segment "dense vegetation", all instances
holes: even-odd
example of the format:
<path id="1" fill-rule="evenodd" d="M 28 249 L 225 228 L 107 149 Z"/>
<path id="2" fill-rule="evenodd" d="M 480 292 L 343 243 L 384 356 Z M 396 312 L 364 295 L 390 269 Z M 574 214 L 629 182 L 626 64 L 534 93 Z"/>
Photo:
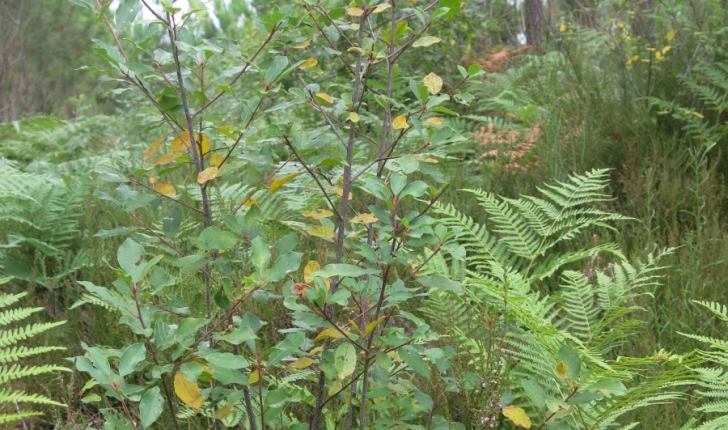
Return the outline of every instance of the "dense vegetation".
<path id="1" fill-rule="evenodd" d="M 0 428 L 204 429 L 229 427 L 245 429 L 494 429 L 728 429 L 728 258 L 725 145 L 728 141 L 728 4 L 717 0 L 616 1 L 302 0 L 298 1 L 192 0 L 19 0 L 0 4 L 0 226 Z"/>

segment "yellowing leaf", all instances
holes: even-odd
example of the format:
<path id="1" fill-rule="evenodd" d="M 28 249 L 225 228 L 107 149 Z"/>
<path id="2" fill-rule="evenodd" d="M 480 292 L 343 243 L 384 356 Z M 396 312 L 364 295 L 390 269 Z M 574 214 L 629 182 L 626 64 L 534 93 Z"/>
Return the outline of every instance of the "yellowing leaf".
<path id="1" fill-rule="evenodd" d="M 357 17 L 362 16 L 364 12 L 361 8 L 354 7 L 346 9 L 347 14 L 353 17 Z"/>
<path id="2" fill-rule="evenodd" d="M 217 152 L 216 152 L 211 156 L 210 161 L 210 166 L 217 167 L 218 169 L 221 168 L 224 161 L 224 156 Z"/>
<path id="3" fill-rule="evenodd" d="M 154 185 L 155 191 L 165 196 L 172 197 L 176 195 L 176 191 L 174 187 L 170 184 L 162 180 L 158 180 Z"/>
<path id="4" fill-rule="evenodd" d="M 329 95 L 325 93 L 321 92 L 315 93 L 315 95 L 318 99 L 319 99 L 331 104 L 333 103 L 333 98 Z"/>
<path id="5" fill-rule="evenodd" d="M 328 339 L 335 339 L 344 338 L 344 334 L 340 331 L 334 328 L 329 328 L 322 331 L 314 340 L 315 341 L 323 340 Z M 345 331 L 343 332 L 350 336 L 351 334 Z"/>
<path id="6" fill-rule="evenodd" d="M 385 318 L 386 320 L 386 316 L 383 316 L 378 319 L 369 323 L 366 327 L 364 334 L 364 336 L 368 336 Z"/>
<path id="7" fill-rule="evenodd" d="M 334 215 L 331 211 L 323 209 L 315 209 L 317 210 L 303 212 L 302 216 L 306 217 L 311 218 L 318 221 L 319 220 L 323 218 L 327 218 L 330 217 Z"/>
<path id="8" fill-rule="evenodd" d="M 229 403 L 214 412 L 215 419 L 222 420 L 226 418 L 232 414 L 232 409 L 234 408 L 235 404 L 233 403 Z"/>
<path id="9" fill-rule="evenodd" d="M 407 129 L 409 126 L 406 118 L 404 115 L 400 115 L 393 119 L 392 125 L 393 129 L 397 130 L 398 129 Z"/>
<path id="10" fill-rule="evenodd" d="M 343 195 L 343 188 L 339 187 L 335 187 L 335 191 L 338 197 L 341 198 Z M 348 195 L 349 200 L 351 200 L 353 197 L 353 193 L 352 195 L 351 190 Z"/>
<path id="11" fill-rule="evenodd" d="M 412 44 L 412 47 L 427 47 L 440 42 L 441 38 L 436 37 L 432 36 L 426 36 L 419 39 Z"/>
<path id="12" fill-rule="evenodd" d="M 184 154 L 180 152 L 171 152 L 173 153 L 164 154 L 160 156 L 153 161 L 147 165 L 147 169 L 153 168 L 158 165 L 164 165 L 168 164 L 177 159 Z"/>
<path id="13" fill-rule="evenodd" d="M 658 60 L 662 60 L 664 58 L 662 53 L 659 51 L 658 50 L 655 54 L 655 58 Z"/>
<path id="14" fill-rule="evenodd" d="M 377 7 L 371 12 L 375 14 L 380 13 L 392 7 L 390 3 Z"/>
<path id="15" fill-rule="evenodd" d="M 565 380 L 569 378 L 566 374 L 566 372 L 568 368 L 568 366 L 562 361 L 557 364 L 555 368 L 555 372 L 557 376 L 558 377 L 563 380 Z"/>
<path id="16" fill-rule="evenodd" d="M 312 41 L 311 39 L 308 39 L 294 45 L 293 46 L 294 49 L 304 49 L 311 45 Z"/>
<path id="17" fill-rule="evenodd" d="M 373 214 L 369 213 L 363 213 L 359 215 L 350 220 L 351 223 L 358 224 L 371 224 L 376 222 L 379 221 Z"/>
<path id="18" fill-rule="evenodd" d="M 169 133 L 165 133 L 157 138 L 144 152 L 143 161 L 146 161 L 159 151 L 162 147 L 166 138 Z"/>
<path id="19" fill-rule="evenodd" d="M 190 382 L 185 378 L 183 374 L 179 372 L 175 374 L 174 383 L 174 389 L 177 396 L 180 400 L 195 411 L 199 410 L 203 403 L 202 395 L 198 385 L 196 382 Z"/>
<path id="20" fill-rule="evenodd" d="M 309 226 L 306 231 L 311 235 L 314 236 L 331 239 L 335 236 L 335 232 L 328 227 L 323 225 L 316 225 L 312 226 Z"/>
<path id="21" fill-rule="evenodd" d="M 562 34 L 563 33 L 567 31 L 567 27 L 566 25 L 562 23 L 559 28 L 559 30 Z"/>
<path id="22" fill-rule="evenodd" d="M 315 66 L 318 64 L 318 60 L 313 58 L 308 58 L 310 59 L 305 60 L 305 62 L 299 66 L 299 69 L 304 70 Z"/>
<path id="23" fill-rule="evenodd" d="M 286 176 L 280 179 L 273 181 L 271 185 L 270 190 L 272 192 L 274 192 L 282 186 L 293 179 L 302 173 L 300 172 L 296 173 L 294 173 Z"/>
<path id="24" fill-rule="evenodd" d="M 359 117 L 358 113 L 354 112 L 350 112 L 348 116 L 349 120 L 354 123 L 358 123 L 359 119 Z"/>
<path id="25" fill-rule="evenodd" d="M 179 134 L 179 136 L 175 137 L 172 143 L 171 148 L 174 152 L 190 150 L 190 141 L 188 132 L 183 132 Z M 199 133 L 195 133 L 195 141 L 197 146 L 196 150 L 199 155 L 201 147 L 201 153 L 203 156 L 209 152 L 210 147 L 210 143 L 209 139 L 205 134 Z"/>
<path id="26" fill-rule="evenodd" d="M 439 162 L 438 160 L 431 158 L 424 158 L 420 156 L 416 155 L 415 154 L 415 158 L 421 161 L 431 164 L 438 164 Z"/>
<path id="27" fill-rule="evenodd" d="M 441 118 L 437 117 L 429 117 L 425 122 L 435 125 L 441 125 L 443 122 Z"/>
<path id="28" fill-rule="evenodd" d="M 198 174 L 197 181 L 201 185 L 217 177 L 218 172 L 218 168 L 213 166 L 207 168 Z"/>
<path id="29" fill-rule="evenodd" d="M 312 260 L 307 263 L 307 264 L 304 269 L 304 280 L 309 283 L 313 282 L 313 277 L 310 275 L 320 270 L 320 265 L 317 261 L 313 260 Z"/>
<path id="30" fill-rule="evenodd" d="M 435 95 L 439 93 L 442 88 L 443 84 L 443 80 L 437 75 L 431 72 L 423 78 L 423 83 L 427 88 L 430 94 Z"/>
<path id="31" fill-rule="evenodd" d="M 531 422 L 524 409 L 518 407 L 513 405 L 509 405 L 502 408 L 502 414 L 515 424 L 520 427 L 528 429 L 531 427 Z"/>
<path id="32" fill-rule="evenodd" d="M 670 51 L 671 47 L 672 46 L 668 45 L 664 47 L 661 52 L 662 52 L 663 56 L 664 55 L 668 52 Z"/>
<path id="33" fill-rule="evenodd" d="M 668 41 L 672 41 L 675 37 L 675 31 L 671 30 L 669 32 L 668 30 L 667 37 L 666 35 Z"/>
<path id="34" fill-rule="evenodd" d="M 287 366 L 292 369 L 298 369 L 298 370 L 307 368 L 311 366 L 314 362 L 314 360 L 310 358 L 306 357 L 302 357 Z"/>
<path id="35" fill-rule="evenodd" d="M 692 114 L 697 117 L 701 119 L 705 118 L 704 117 L 703 115 L 698 112 L 694 112 L 693 110 Z"/>
<path id="36" fill-rule="evenodd" d="M 254 204 L 260 208 L 261 206 L 258 201 L 250 197 L 247 198 L 242 201 L 243 206 L 250 207 Z"/>
<path id="37" fill-rule="evenodd" d="M 625 64 L 628 65 L 630 65 L 640 59 L 640 56 L 638 55 L 634 55 L 634 56 L 627 60 Z"/>
<path id="38" fill-rule="evenodd" d="M 254 385 L 259 381 L 260 377 L 260 373 L 258 369 L 256 369 L 249 374 L 248 381 L 250 385 Z"/>

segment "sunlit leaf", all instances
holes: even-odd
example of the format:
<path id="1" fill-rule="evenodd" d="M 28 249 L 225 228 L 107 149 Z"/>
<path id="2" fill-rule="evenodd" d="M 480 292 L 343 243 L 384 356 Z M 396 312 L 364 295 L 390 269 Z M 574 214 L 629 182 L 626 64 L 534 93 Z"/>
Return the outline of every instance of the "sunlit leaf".
<path id="1" fill-rule="evenodd" d="M 175 374 L 174 383 L 174 389 L 177 396 L 182 402 L 196 411 L 199 410 L 203 403 L 202 395 L 199 387 L 196 382 L 190 382 L 185 378 L 183 374 L 179 372 Z"/>
<path id="2" fill-rule="evenodd" d="M 302 214 L 304 217 L 311 218 L 315 220 L 319 220 L 323 218 L 327 218 L 332 216 L 335 215 L 331 211 L 324 209 L 315 209 L 317 210 L 303 212 Z"/>
<path id="3" fill-rule="evenodd" d="M 280 179 L 273 181 L 271 185 L 270 190 L 272 192 L 274 192 L 282 186 L 290 181 L 299 175 L 300 175 L 301 172 L 297 172 L 299 173 L 294 173 L 286 176 Z"/>
<path id="4" fill-rule="evenodd" d="M 427 88 L 430 94 L 435 95 L 439 93 L 442 88 L 443 84 L 443 80 L 437 75 L 433 73 L 430 73 L 423 78 L 423 83 Z"/>
<path id="5" fill-rule="evenodd" d="M 346 10 L 347 14 L 353 17 L 358 17 L 363 15 L 364 11 L 360 8 L 355 7 L 351 7 Z"/>
<path id="6" fill-rule="evenodd" d="M 356 224 L 371 224 L 376 222 L 379 221 L 373 214 L 369 213 L 363 213 L 359 215 L 350 220 L 351 223 Z"/>
<path id="7" fill-rule="evenodd" d="M 176 195 L 176 191 L 174 187 L 170 184 L 162 180 L 158 180 L 154 185 L 155 191 L 163 195 L 167 196 L 172 197 Z"/>
<path id="8" fill-rule="evenodd" d="M 218 167 L 212 166 L 207 168 L 198 174 L 197 181 L 201 185 L 207 182 L 216 178 L 218 173 Z"/>
<path id="9" fill-rule="evenodd" d="M 314 94 L 316 95 L 317 99 L 322 100 L 330 104 L 334 103 L 333 102 L 333 98 L 329 95 L 327 93 L 319 92 Z"/>
<path id="10" fill-rule="evenodd" d="M 315 66 L 318 64 L 318 60 L 313 58 L 310 58 L 306 60 L 305 59 L 304 63 L 299 66 L 299 69 L 304 70 Z"/>
<path id="11" fill-rule="evenodd" d="M 157 138 L 144 152 L 143 161 L 146 161 L 159 151 L 162 147 L 165 141 L 165 140 L 169 133 L 165 133 Z"/>
<path id="12" fill-rule="evenodd" d="M 515 424 L 520 427 L 528 429 L 531 427 L 531 422 L 524 409 L 518 407 L 513 405 L 509 405 L 502 408 L 502 414 Z"/>
<path id="13" fill-rule="evenodd" d="M 294 369 L 300 370 L 305 369 L 311 366 L 314 362 L 314 360 L 310 358 L 306 357 L 302 357 L 288 365 L 289 368 Z"/>
<path id="14" fill-rule="evenodd" d="M 309 226 L 306 231 L 311 235 L 314 236 L 330 239 L 334 238 L 335 234 L 333 230 L 327 226 L 321 225 L 315 225 L 313 226 Z"/>
<path id="15" fill-rule="evenodd" d="M 404 115 L 400 115 L 395 118 L 392 122 L 392 126 L 395 130 L 398 129 L 407 129 L 409 126 L 406 118 Z"/>
<path id="16" fill-rule="evenodd" d="M 426 36 L 419 39 L 412 44 L 413 47 L 427 47 L 440 42 L 441 40 L 440 38 L 432 36 Z"/>
<path id="17" fill-rule="evenodd" d="M 358 123 L 359 119 L 359 117 L 358 113 L 354 112 L 350 112 L 348 116 L 348 118 L 351 122 L 356 123 Z"/>
<path id="18" fill-rule="evenodd" d="M 257 368 L 249 374 L 248 379 L 248 384 L 253 385 L 257 384 L 260 379 L 260 372 Z"/>

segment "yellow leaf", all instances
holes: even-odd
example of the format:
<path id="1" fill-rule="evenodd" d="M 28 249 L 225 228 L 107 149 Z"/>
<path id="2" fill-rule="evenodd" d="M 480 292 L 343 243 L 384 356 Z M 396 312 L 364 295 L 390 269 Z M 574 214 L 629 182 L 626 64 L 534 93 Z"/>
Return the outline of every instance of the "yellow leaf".
<path id="1" fill-rule="evenodd" d="M 179 372 L 175 374 L 174 383 L 174 389 L 177 396 L 180 400 L 195 411 L 199 410 L 203 403 L 202 395 L 198 385 L 196 382 L 190 382 L 185 378 L 183 374 Z"/>
<path id="2" fill-rule="evenodd" d="M 374 14 L 380 13 L 390 8 L 392 6 L 389 3 L 384 5 L 376 7 L 372 12 Z"/>
<path id="3" fill-rule="evenodd" d="M 350 220 L 351 223 L 356 224 L 371 224 L 376 222 L 379 221 L 373 214 L 369 213 L 363 213 L 359 215 Z"/>
<path id="4" fill-rule="evenodd" d="M 347 14 L 353 17 L 357 17 L 362 16 L 364 12 L 361 8 L 354 7 L 346 9 Z"/>
<path id="5" fill-rule="evenodd" d="M 248 381 L 250 385 L 254 385 L 259 381 L 260 377 L 260 373 L 258 369 L 256 369 L 249 374 Z"/>
<path id="6" fill-rule="evenodd" d="M 626 65 L 630 65 L 640 59 L 640 56 L 638 55 L 636 55 L 627 60 Z"/>
<path id="7" fill-rule="evenodd" d="M 531 422 L 524 409 L 518 407 L 513 405 L 510 405 L 503 407 L 502 412 L 504 416 L 505 416 L 518 426 L 528 429 L 531 427 Z"/>
<path id="8" fill-rule="evenodd" d="M 306 357 L 302 357 L 287 366 L 292 369 L 304 369 L 310 367 L 314 362 L 314 360 L 310 358 Z"/>
<path id="9" fill-rule="evenodd" d="M 217 167 L 218 169 L 221 168 L 224 161 L 224 156 L 217 152 L 216 152 L 211 156 L 210 161 L 210 166 Z"/>
<path id="10" fill-rule="evenodd" d="M 156 180 L 155 176 L 151 175 L 149 178 L 149 181 L 151 185 L 154 185 L 156 183 L 157 179 Z"/>
<path id="11" fill-rule="evenodd" d="M 415 154 L 415 158 L 421 161 L 431 164 L 438 164 L 439 162 L 438 160 L 431 158 L 424 158 L 420 156 L 416 155 Z"/>
<path id="12" fill-rule="evenodd" d="M 443 122 L 441 118 L 437 117 L 429 117 L 425 122 L 435 125 L 441 125 Z"/>
<path id="13" fill-rule="evenodd" d="M 260 208 L 261 206 L 258 201 L 250 197 L 249 197 L 242 201 L 243 206 L 250 207 L 254 204 Z"/>
<path id="14" fill-rule="evenodd" d="M 235 404 L 233 403 L 229 403 L 214 412 L 215 419 L 222 420 L 226 418 L 232 414 L 232 409 L 234 408 Z"/>
<path id="15" fill-rule="evenodd" d="M 310 59 L 305 60 L 305 62 L 299 66 L 299 70 L 304 70 L 315 66 L 318 64 L 318 60 L 313 58 L 308 58 Z"/>
<path id="16" fill-rule="evenodd" d="M 164 165 L 168 164 L 177 159 L 184 154 L 180 152 L 171 152 L 173 153 L 164 154 L 160 156 L 153 161 L 147 165 L 147 169 L 153 168 L 158 165 Z"/>
<path id="17" fill-rule="evenodd" d="M 662 60 L 664 58 L 662 53 L 659 51 L 658 50 L 655 54 L 655 58 L 658 60 Z"/>
<path id="18" fill-rule="evenodd" d="M 323 209 L 315 209 L 317 210 L 303 212 L 302 216 L 306 217 L 311 218 L 318 221 L 319 220 L 323 218 L 327 218 L 330 217 L 334 215 L 331 211 Z"/>
<path id="19" fill-rule="evenodd" d="M 273 181 L 271 185 L 270 190 L 272 192 L 274 192 L 282 186 L 293 179 L 302 173 L 300 172 L 296 173 L 294 173 L 286 176 L 280 179 Z"/>
<path id="20" fill-rule="evenodd" d="M 198 174 L 197 181 L 201 185 L 217 177 L 218 172 L 218 168 L 213 166 L 207 168 Z"/>
<path id="21" fill-rule="evenodd" d="M 320 265 L 316 260 L 312 260 L 307 263 L 307 264 L 304 269 L 304 278 L 305 282 L 309 283 L 313 282 L 313 278 L 311 275 L 316 272 L 320 270 Z"/>
<path id="22" fill-rule="evenodd" d="M 304 40 L 304 41 L 294 45 L 293 46 L 294 49 L 304 49 L 311 45 L 312 41 L 311 39 L 306 39 L 308 40 Z"/>
<path id="23" fill-rule="evenodd" d="M 443 80 L 437 75 L 431 72 L 423 78 L 423 83 L 427 88 L 430 94 L 435 95 L 439 93 L 442 88 L 443 84 Z"/>
<path id="24" fill-rule="evenodd" d="M 378 319 L 369 323 L 366 328 L 364 335 L 365 336 L 369 335 L 376 327 L 378 325 L 385 319 L 386 319 L 386 316 L 383 316 Z"/>
<path id="25" fill-rule="evenodd" d="M 675 37 L 675 31 L 671 30 L 669 32 L 668 30 L 667 37 L 666 35 L 668 41 L 672 41 Z"/>
<path id="26" fill-rule="evenodd" d="M 143 161 L 147 161 L 150 158 L 161 149 L 163 145 L 165 140 L 169 133 L 165 133 L 157 138 L 144 152 Z"/>
<path id="27" fill-rule="evenodd" d="M 174 187 L 170 184 L 162 180 L 158 180 L 154 185 L 155 191 L 165 196 L 172 197 L 176 195 L 176 191 Z"/>
<path id="28" fill-rule="evenodd" d="M 562 23 L 559 28 L 559 31 L 562 33 L 566 32 L 567 28 L 567 26 L 566 25 Z"/>
<path id="29" fill-rule="evenodd" d="M 361 330 L 356 322 L 352 319 L 348 319 L 349 322 L 352 327 L 358 332 L 360 336 L 363 336 L 364 334 Z"/>
<path id="30" fill-rule="evenodd" d="M 335 191 L 338 197 L 341 198 L 343 195 L 343 188 L 337 186 L 336 188 L 335 186 Z M 348 197 L 350 201 L 353 197 L 353 195 L 350 190 Z"/>
<path id="31" fill-rule="evenodd" d="M 337 339 L 344 338 L 344 334 L 340 331 L 334 328 L 329 328 L 322 331 L 314 340 L 315 341 L 323 340 L 328 339 Z M 347 336 L 351 336 L 351 334 L 345 331 L 344 332 Z"/>
<path id="32" fill-rule="evenodd" d="M 354 112 L 350 112 L 348 116 L 349 120 L 354 123 L 358 123 L 359 119 L 359 117 L 358 113 Z"/>
<path id="33" fill-rule="evenodd" d="M 701 119 L 705 118 L 704 117 L 703 115 L 698 112 L 692 112 L 693 115 Z"/>
<path id="34" fill-rule="evenodd" d="M 319 99 L 331 104 L 333 103 L 333 98 L 329 95 L 325 93 L 321 92 L 315 93 L 315 95 L 318 99 Z"/>
<path id="35" fill-rule="evenodd" d="M 324 349 L 323 346 L 319 346 L 314 348 L 309 351 L 309 354 L 313 355 L 321 353 L 323 350 Z"/>
<path id="36" fill-rule="evenodd" d="M 392 125 L 393 129 L 397 130 L 398 129 L 405 129 L 409 128 L 406 117 L 404 115 L 400 115 L 393 119 Z"/>
<path id="37" fill-rule="evenodd" d="M 664 47 L 661 52 L 662 52 L 663 56 L 664 55 L 668 52 L 670 51 L 671 47 L 672 46 L 668 45 Z"/>
<path id="38" fill-rule="evenodd" d="M 329 239 L 334 238 L 335 234 L 333 230 L 326 226 L 322 225 L 316 225 L 312 226 L 308 226 L 306 230 L 310 235 Z"/>
<path id="39" fill-rule="evenodd" d="M 178 135 L 174 139 L 171 146 L 172 151 L 181 151 L 190 150 L 190 141 L 188 132 L 183 132 Z M 201 153 L 203 156 L 209 152 L 210 147 L 210 143 L 209 139 L 205 134 L 199 133 L 195 133 L 195 141 L 197 146 L 196 150 L 199 154 L 201 148 Z"/>

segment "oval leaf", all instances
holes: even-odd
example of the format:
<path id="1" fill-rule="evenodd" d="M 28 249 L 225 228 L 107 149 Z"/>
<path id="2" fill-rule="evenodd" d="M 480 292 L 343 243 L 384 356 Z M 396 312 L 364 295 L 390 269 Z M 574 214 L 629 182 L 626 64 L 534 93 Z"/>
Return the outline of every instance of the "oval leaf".
<path id="1" fill-rule="evenodd" d="M 196 411 L 200 409 L 203 403 L 202 395 L 198 385 L 196 382 L 190 382 L 185 378 L 183 374 L 178 372 L 175 376 L 174 383 L 174 389 L 177 396 L 182 402 Z"/>
<path id="2" fill-rule="evenodd" d="M 200 185 L 204 184 L 207 182 L 216 178 L 218 173 L 218 167 L 212 166 L 207 168 L 198 174 L 197 181 Z"/>
<path id="3" fill-rule="evenodd" d="M 524 409 L 517 407 L 513 405 L 507 405 L 502 410 L 503 415 L 505 416 L 515 424 L 520 427 L 528 429 L 531 427 L 531 422 Z"/>

